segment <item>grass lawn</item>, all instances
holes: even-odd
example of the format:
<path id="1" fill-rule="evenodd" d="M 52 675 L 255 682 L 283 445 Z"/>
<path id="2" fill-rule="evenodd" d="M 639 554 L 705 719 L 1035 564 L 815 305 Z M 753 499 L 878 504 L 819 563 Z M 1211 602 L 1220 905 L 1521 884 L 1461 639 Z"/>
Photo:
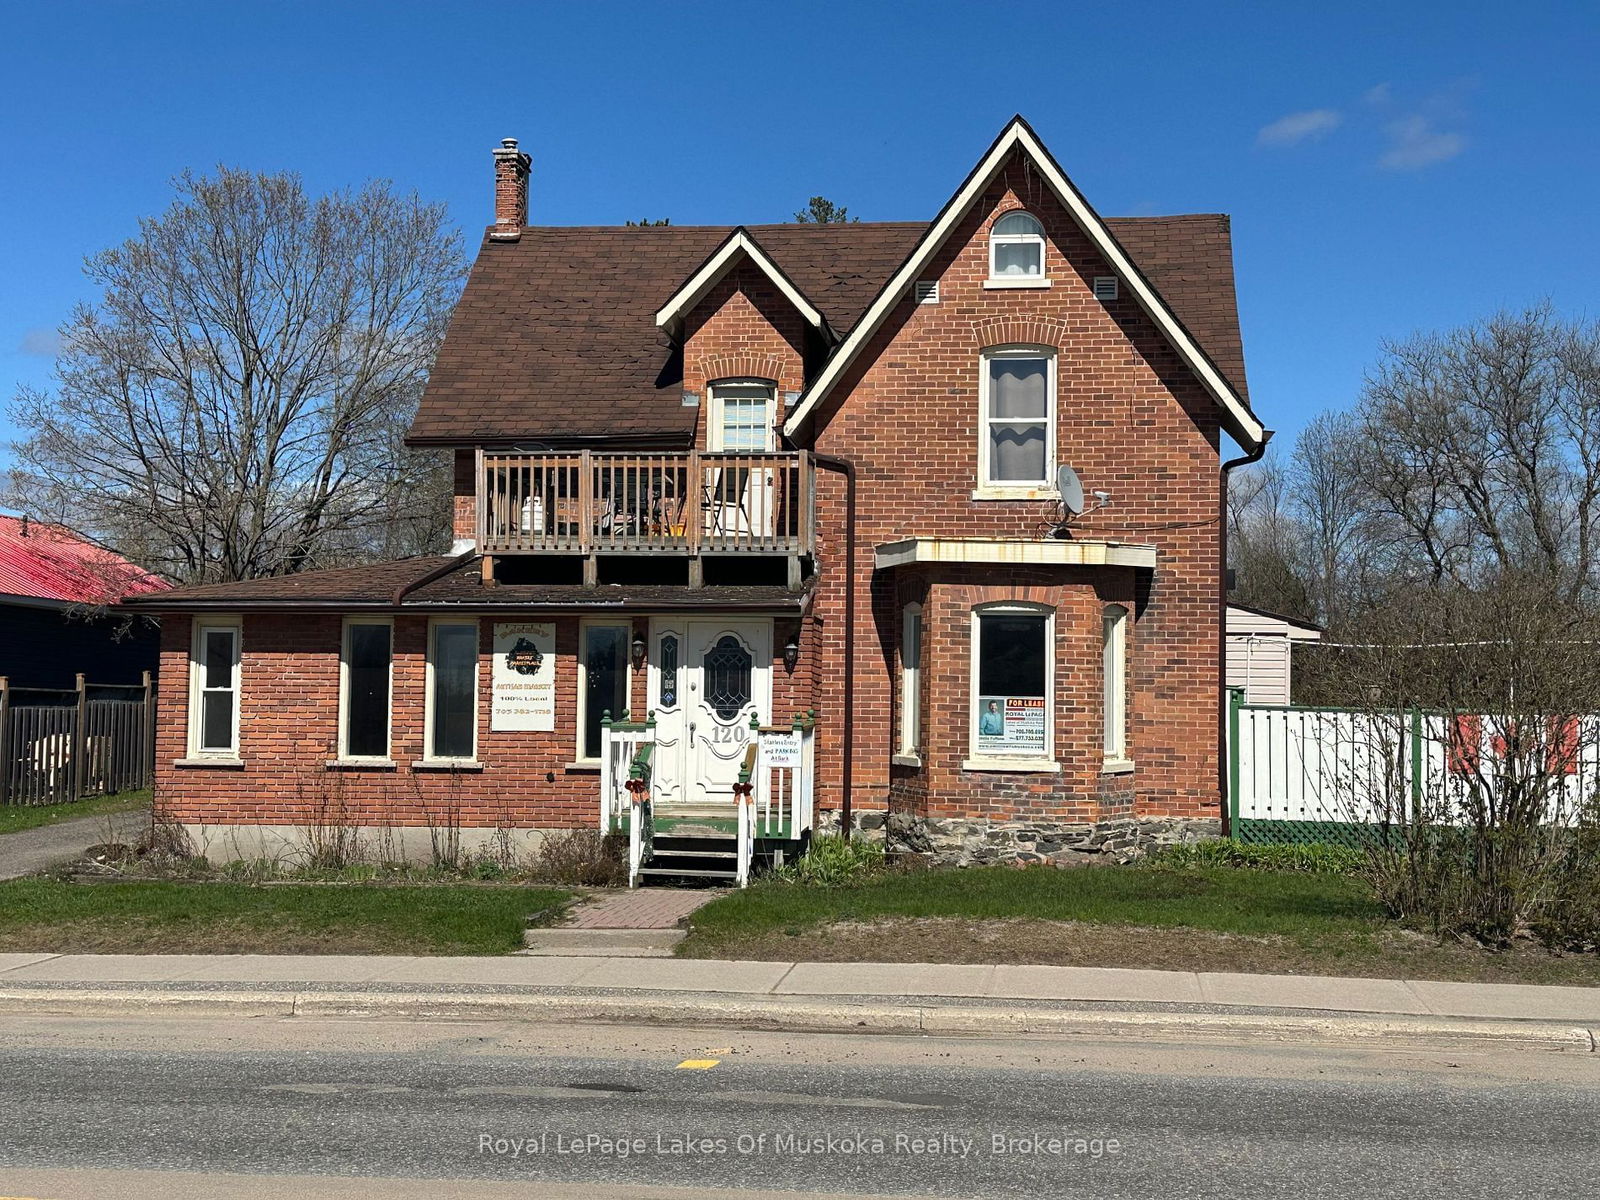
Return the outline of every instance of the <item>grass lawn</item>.
<path id="1" fill-rule="evenodd" d="M 498 954 L 520 949 L 529 916 L 562 904 L 569 894 L 555 889 L 480 885 L 384 886 L 267 885 L 156 882 L 78 883 L 31 878 L 0 883 L 0 951 L 161 953 L 318 953 Z"/>
<path id="2" fill-rule="evenodd" d="M 1474 946 L 1448 945 L 1389 923 L 1361 881 L 1340 875 L 1224 868 L 1083 867 L 1072 869 L 983 868 L 882 874 L 859 883 L 831 888 L 764 883 L 717 900 L 694 913 L 691 933 L 677 951 L 682 956 L 806 961 L 995 962 L 1600 985 L 1600 955 L 1557 956 L 1536 948 L 1492 955 Z"/>
<path id="3" fill-rule="evenodd" d="M 91 797 L 68 803 L 36 806 L 8 805 L 0 806 L 0 835 L 70 820 L 138 809 L 150 805 L 151 793 L 147 788 L 110 795 Z"/>

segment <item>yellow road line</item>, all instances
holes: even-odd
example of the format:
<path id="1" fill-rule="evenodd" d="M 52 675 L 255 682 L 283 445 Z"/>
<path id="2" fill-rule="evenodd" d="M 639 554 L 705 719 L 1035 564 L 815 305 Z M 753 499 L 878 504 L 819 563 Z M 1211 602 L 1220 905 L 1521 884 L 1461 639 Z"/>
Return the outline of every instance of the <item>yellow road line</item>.
<path id="1" fill-rule="evenodd" d="M 714 1067 L 719 1064 L 720 1059 L 688 1059 L 678 1063 L 678 1069 L 706 1070 Z"/>

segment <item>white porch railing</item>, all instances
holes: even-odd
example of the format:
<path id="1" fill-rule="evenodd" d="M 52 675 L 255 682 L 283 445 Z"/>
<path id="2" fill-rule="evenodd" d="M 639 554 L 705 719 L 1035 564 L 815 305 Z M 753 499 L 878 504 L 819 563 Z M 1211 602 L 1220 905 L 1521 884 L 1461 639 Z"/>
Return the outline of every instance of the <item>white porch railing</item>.
<path id="1" fill-rule="evenodd" d="M 739 886 L 746 884 L 757 840 L 797 841 L 812 827 L 814 814 L 815 712 L 796 717 L 791 726 L 762 727 L 752 719 L 753 735 L 735 791 L 738 808 Z"/>
<path id="2" fill-rule="evenodd" d="M 651 808 L 650 787 L 656 728 L 653 716 L 642 723 L 611 720 L 608 712 L 602 719 L 601 774 L 601 829 L 607 833 L 617 833 L 626 828 L 628 835 L 628 885 L 637 887 L 638 871 L 649 859 L 653 837 L 653 816 Z"/>

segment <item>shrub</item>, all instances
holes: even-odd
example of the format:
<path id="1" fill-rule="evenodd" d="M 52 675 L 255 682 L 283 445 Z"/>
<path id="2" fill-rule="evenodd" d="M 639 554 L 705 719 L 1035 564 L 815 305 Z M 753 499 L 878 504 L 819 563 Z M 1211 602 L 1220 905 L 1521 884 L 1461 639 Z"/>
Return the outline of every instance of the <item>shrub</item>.
<path id="1" fill-rule="evenodd" d="M 571 829 L 549 833 L 540 844 L 534 860 L 534 877 L 544 881 L 584 886 L 607 887 L 619 886 L 626 881 L 624 842 L 618 835 L 606 835 L 595 829 Z"/>
<path id="2" fill-rule="evenodd" d="M 813 836 L 805 854 L 774 872 L 775 877 L 792 883 L 815 886 L 833 886 L 853 882 L 885 870 L 885 856 L 883 844 L 859 836 L 848 840 L 838 835 Z"/>

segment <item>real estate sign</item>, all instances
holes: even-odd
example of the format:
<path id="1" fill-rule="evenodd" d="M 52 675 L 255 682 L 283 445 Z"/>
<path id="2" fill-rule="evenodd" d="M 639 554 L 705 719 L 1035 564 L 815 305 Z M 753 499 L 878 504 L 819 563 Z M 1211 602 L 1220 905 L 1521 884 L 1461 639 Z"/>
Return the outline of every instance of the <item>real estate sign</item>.
<path id="1" fill-rule="evenodd" d="M 1045 702 L 1043 697 L 980 696 L 977 750 L 979 754 L 1041 756 L 1045 753 Z"/>
<path id="2" fill-rule="evenodd" d="M 495 623 L 493 641 L 491 729 L 495 731 L 527 731 L 550 732 L 555 730 L 555 625 L 550 622 Z"/>

